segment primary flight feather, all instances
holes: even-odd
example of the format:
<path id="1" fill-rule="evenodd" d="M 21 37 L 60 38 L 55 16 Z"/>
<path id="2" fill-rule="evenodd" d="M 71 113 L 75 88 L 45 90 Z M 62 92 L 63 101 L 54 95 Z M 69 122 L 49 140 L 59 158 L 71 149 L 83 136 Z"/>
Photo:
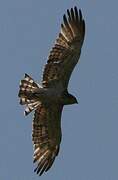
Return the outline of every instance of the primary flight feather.
<path id="1" fill-rule="evenodd" d="M 57 39 L 54 46 L 50 52 L 47 63 L 45 66 L 41 85 L 35 82 L 29 75 L 25 74 L 24 78 L 20 83 L 20 88 L 19 92 L 20 104 L 26 106 L 25 115 L 28 115 L 31 111 L 35 110 L 32 127 L 32 138 L 34 150 L 34 156 L 33 154 L 34 164 L 36 161 L 37 165 L 34 171 L 35 171 L 40 175 L 49 170 L 58 154 L 60 146 L 62 133 L 61 132 L 61 115 L 64 104 L 65 105 L 77 103 L 76 99 L 73 95 L 69 94 L 67 89 L 70 77 L 73 70 L 79 59 L 81 52 L 82 45 L 84 40 L 85 32 L 85 23 L 80 9 L 78 13 L 77 6 L 67 11 L 67 15 L 64 14 L 63 18 L 63 22 L 61 25 L 61 30 Z"/>

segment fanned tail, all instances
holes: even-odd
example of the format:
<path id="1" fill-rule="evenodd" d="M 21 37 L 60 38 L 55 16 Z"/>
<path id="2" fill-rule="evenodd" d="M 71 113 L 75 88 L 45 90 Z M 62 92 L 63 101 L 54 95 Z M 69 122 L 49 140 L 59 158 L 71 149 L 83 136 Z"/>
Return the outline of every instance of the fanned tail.
<path id="1" fill-rule="evenodd" d="M 27 115 L 35 109 L 37 109 L 35 108 L 41 104 L 39 100 L 37 100 L 34 96 L 34 92 L 38 90 L 40 89 L 38 88 L 43 88 L 38 84 L 34 82 L 34 81 L 29 75 L 25 74 L 25 76 L 23 80 L 21 80 L 20 84 L 20 88 L 18 96 L 20 97 L 20 104 L 22 105 L 26 105 L 25 111 L 24 114 Z"/>

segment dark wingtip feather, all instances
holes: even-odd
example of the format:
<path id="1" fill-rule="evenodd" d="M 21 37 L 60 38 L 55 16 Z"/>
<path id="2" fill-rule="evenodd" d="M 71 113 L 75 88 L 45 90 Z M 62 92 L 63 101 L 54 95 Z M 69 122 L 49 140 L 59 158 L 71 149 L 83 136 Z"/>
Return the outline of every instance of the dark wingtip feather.
<path id="1" fill-rule="evenodd" d="M 77 10 L 77 6 L 74 6 L 74 9 Z"/>
<path id="2" fill-rule="evenodd" d="M 69 9 L 67 9 L 67 13 L 70 20 L 71 18 L 71 17 Z"/>
<path id="3" fill-rule="evenodd" d="M 46 173 L 50 168 L 51 168 L 53 163 L 55 159 L 54 157 L 47 166 L 45 170 Z"/>
<path id="4" fill-rule="evenodd" d="M 82 20 L 82 13 L 80 8 L 79 10 L 79 16 L 81 22 Z"/>
<path id="5" fill-rule="evenodd" d="M 77 7 L 76 6 L 74 7 L 76 20 L 77 22 L 79 18 Z"/>
<path id="6" fill-rule="evenodd" d="M 34 172 L 36 172 L 38 168 L 38 165 L 34 170 Z"/>
<path id="7" fill-rule="evenodd" d="M 72 7 L 71 10 L 71 14 L 72 20 L 75 20 L 74 16 L 74 12 Z"/>
<path id="8" fill-rule="evenodd" d="M 65 25 L 61 24 L 61 28 L 64 28 L 64 26 Z"/>
<path id="9" fill-rule="evenodd" d="M 67 19 L 65 13 L 63 16 L 63 20 L 65 24 L 67 23 Z"/>
<path id="10" fill-rule="evenodd" d="M 40 177 L 46 169 L 47 168 L 47 164 L 46 162 L 40 170 L 40 175 L 39 173 Z"/>

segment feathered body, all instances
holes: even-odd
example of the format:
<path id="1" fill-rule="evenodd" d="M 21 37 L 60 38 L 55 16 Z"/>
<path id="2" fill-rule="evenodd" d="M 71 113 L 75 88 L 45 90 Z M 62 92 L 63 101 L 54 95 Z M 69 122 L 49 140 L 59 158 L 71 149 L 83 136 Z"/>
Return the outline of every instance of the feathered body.
<path id="1" fill-rule="evenodd" d="M 28 115 L 31 111 L 35 110 L 32 128 L 32 139 L 34 147 L 34 162 L 37 162 L 37 166 L 35 170 L 40 176 L 43 172 L 48 170 L 52 165 L 59 151 L 62 134 L 61 131 L 61 115 L 64 104 L 65 105 L 77 103 L 76 99 L 73 95 L 69 94 L 67 89 L 70 77 L 73 70 L 79 59 L 84 38 L 85 30 L 85 24 L 82 15 L 81 10 L 79 10 L 79 15 L 76 7 L 75 7 L 67 11 L 68 18 L 64 14 L 63 19 L 64 23 L 61 26 L 61 30 L 54 46 L 51 51 L 46 65 L 45 66 L 41 85 L 35 82 L 30 76 L 26 74 L 23 80 L 21 80 L 19 93 L 20 101 L 21 106 L 26 104 L 25 115 Z"/>

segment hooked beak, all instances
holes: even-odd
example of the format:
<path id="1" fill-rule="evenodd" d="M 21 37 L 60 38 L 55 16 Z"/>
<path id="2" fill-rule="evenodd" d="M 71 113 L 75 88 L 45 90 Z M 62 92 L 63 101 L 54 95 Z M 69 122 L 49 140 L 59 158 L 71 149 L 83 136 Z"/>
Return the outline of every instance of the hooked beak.
<path id="1" fill-rule="evenodd" d="M 79 104 L 77 100 L 76 99 L 76 104 Z"/>

